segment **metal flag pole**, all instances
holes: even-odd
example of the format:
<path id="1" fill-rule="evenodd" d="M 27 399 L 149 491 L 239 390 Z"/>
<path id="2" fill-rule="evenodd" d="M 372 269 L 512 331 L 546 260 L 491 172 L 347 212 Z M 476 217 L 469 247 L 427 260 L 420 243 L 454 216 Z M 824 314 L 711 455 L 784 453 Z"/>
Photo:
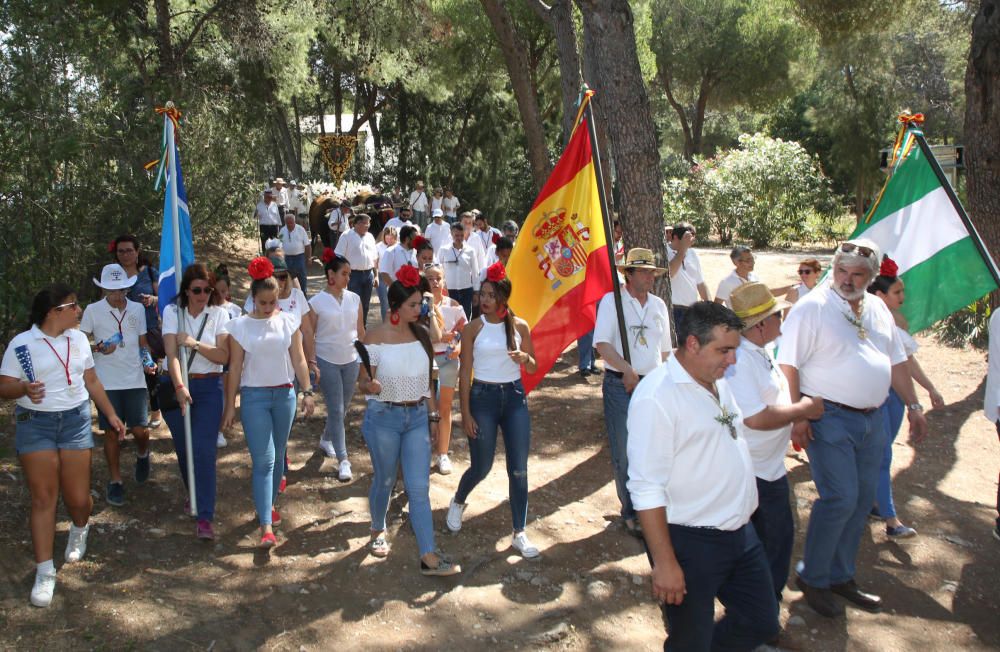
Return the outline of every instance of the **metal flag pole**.
<path id="1" fill-rule="evenodd" d="M 597 189 L 602 213 L 602 222 L 605 232 L 606 248 L 609 256 L 612 281 L 612 289 L 614 297 L 623 357 L 626 362 L 631 365 L 631 361 L 623 309 L 621 290 L 617 277 L 617 268 L 614 253 L 614 238 L 610 212 L 608 206 L 605 189 L 603 183 L 603 173 L 594 120 L 592 105 L 588 88 L 585 84 L 583 88 L 584 115 L 587 125 L 595 171 Z"/>
<path id="2" fill-rule="evenodd" d="M 174 281 L 177 293 L 175 298 L 179 324 L 180 326 L 183 309 L 180 304 L 180 295 L 182 264 L 179 224 L 178 166 L 175 154 L 176 150 L 174 125 L 169 116 L 165 114 L 164 118 L 167 131 L 167 146 L 168 182 L 166 190 L 172 199 L 171 204 L 171 219 L 173 247 Z M 189 502 L 192 515 L 197 515 L 197 508 L 190 409 L 192 404 L 188 404 L 183 411 L 184 437 L 186 452 L 186 463 L 188 480 Z M 187 364 L 183 363 L 187 357 L 179 352 L 187 347 L 178 347 L 178 360 L 184 387 L 190 392 Z M 166 108 L 174 108 L 173 102 L 167 101 Z"/>

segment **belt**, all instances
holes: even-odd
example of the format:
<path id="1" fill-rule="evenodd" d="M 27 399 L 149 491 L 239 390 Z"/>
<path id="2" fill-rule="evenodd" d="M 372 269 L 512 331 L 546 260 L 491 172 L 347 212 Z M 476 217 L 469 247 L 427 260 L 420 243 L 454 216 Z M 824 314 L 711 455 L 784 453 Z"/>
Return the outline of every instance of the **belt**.
<path id="1" fill-rule="evenodd" d="M 189 373 L 188 376 L 189 379 L 201 379 L 219 377 L 223 376 L 222 372 L 213 372 L 209 373 Z"/>
<path id="2" fill-rule="evenodd" d="M 398 407 L 415 407 L 420 405 L 423 403 L 423 399 L 413 401 L 398 402 L 390 401 L 378 401 L 388 405 Z"/>
<path id="3" fill-rule="evenodd" d="M 839 408 L 862 414 L 871 414 L 879 409 L 879 407 L 863 408 L 859 408 L 844 404 L 824 398 L 823 401 Z M 810 398 L 814 398 L 805 394 L 801 395 Z"/>
<path id="4" fill-rule="evenodd" d="M 623 379 L 624 375 L 623 372 L 621 372 L 605 367 L 605 371 L 606 373 L 621 379 Z M 638 377 L 641 381 L 644 377 L 644 375 L 639 375 Z"/>

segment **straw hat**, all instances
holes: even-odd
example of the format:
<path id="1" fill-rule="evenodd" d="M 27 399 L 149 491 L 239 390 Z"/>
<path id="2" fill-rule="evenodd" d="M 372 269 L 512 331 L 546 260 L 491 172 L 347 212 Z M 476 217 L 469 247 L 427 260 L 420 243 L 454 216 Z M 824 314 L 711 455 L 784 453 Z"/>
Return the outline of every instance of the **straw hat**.
<path id="1" fill-rule="evenodd" d="M 631 248 L 626 255 L 625 263 L 617 266 L 619 270 L 623 272 L 628 269 L 650 269 L 655 270 L 657 277 L 666 272 L 665 268 L 655 266 L 655 259 L 651 250 L 643 248 Z"/>
<path id="2" fill-rule="evenodd" d="M 279 177 L 275 179 L 274 178 L 273 184 L 277 185 L 280 184 L 284 185 L 286 183 L 284 179 L 280 177 Z"/>
<path id="3" fill-rule="evenodd" d="M 748 329 L 775 313 L 792 306 L 789 302 L 775 298 L 764 284 L 756 282 L 742 284 L 731 292 L 730 299 L 733 311 L 744 321 L 744 330 Z"/>
<path id="4" fill-rule="evenodd" d="M 98 279 L 92 279 L 95 285 L 105 290 L 120 290 L 132 287 L 135 283 L 138 277 L 129 277 L 121 265 L 115 263 L 105 265 L 102 270 L 100 282 Z"/>

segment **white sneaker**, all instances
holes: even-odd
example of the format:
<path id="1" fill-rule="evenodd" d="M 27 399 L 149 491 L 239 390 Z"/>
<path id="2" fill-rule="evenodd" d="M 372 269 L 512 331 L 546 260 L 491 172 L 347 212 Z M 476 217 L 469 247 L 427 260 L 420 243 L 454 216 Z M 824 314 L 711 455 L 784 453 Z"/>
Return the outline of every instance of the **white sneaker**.
<path id="1" fill-rule="evenodd" d="M 353 478 L 350 461 L 344 459 L 339 464 L 338 479 L 341 481 L 349 481 Z"/>
<path id="2" fill-rule="evenodd" d="M 216 444 L 217 448 L 222 448 L 226 447 L 228 443 L 223 433 L 220 431 L 217 437 L 217 442 Z"/>
<path id="3" fill-rule="evenodd" d="M 44 573 L 36 572 L 35 582 L 30 597 L 30 601 L 33 606 L 45 608 L 49 606 L 53 598 L 56 581 L 56 572 Z"/>
<path id="4" fill-rule="evenodd" d="M 521 531 L 513 536 L 512 541 L 512 545 L 521 553 L 524 558 L 531 559 L 539 556 L 540 552 L 538 548 L 531 543 L 524 531 Z"/>
<path id="5" fill-rule="evenodd" d="M 449 530 L 453 532 L 457 532 L 461 530 L 462 524 L 462 518 L 467 505 L 456 503 L 453 497 L 450 502 L 446 520 L 446 524 Z"/>
<path id="6" fill-rule="evenodd" d="M 71 526 L 65 553 L 65 558 L 66 562 L 76 562 L 81 560 L 86 552 L 87 544 L 87 538 L 89 531 L 89 524 L 79 529 L 72 525 Z"/>
<path id="7" fill-rule="evenodd" d="M 439 473 L 443 475 L 447 475 L 451 473 L 453 469 L 452 464 L 447 454 L 442 454 L 437 457 L 437 465 Z"/>
<path id="8" fill-rule="evenodd" d="M 332 442 L 324 440 L 320 440 L 319 447 L 326 457 L 336 457 L 336 453 L 334 448 Z"/>

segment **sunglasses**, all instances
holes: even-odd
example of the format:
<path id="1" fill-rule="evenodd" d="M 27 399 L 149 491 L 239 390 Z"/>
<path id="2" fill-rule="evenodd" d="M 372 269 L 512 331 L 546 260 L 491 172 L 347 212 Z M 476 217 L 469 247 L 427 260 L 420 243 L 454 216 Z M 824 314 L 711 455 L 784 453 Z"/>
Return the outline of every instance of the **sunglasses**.
<path id="1" fill-rule="evenodd" d="M 814 273 L 814 270 L 810 268 L 806 268 L 808 269 L 802 269 L 798 270 L 798 274 L 801 275 L 810 275 Z"/>
<path id="2" fill-rule="evenodd" d="M 288 280 L 289 276 L 289 274 L 285 273 L 275 273 L 273 275 L 275 279 L 280 281 L 284 281 Z"/>
<path id="3" fill-rule="evenodd" d="M 57 311 L 62 311 L 68 308 L 74 308 L 74 309 L 78 306 L 78 302 L 74 301 L 75 302 L 70 302 L 58 305 L 53 308 Z"/>
<path id="4" fill-rule="evenodd" d="M 846 242 L 840 245 L 840 251 L 844 253 L 850 253 L 857 251 L 862 256 L 868 258 L 873 257 L 875 252 L 871 248 L 854 244 L 855 243 Z"/>
<path id="5" fill-rule="evenodd" d="M 213 288 L 203 287 L 192 287 L 188 289 L 193 295 L 210 294 L 215 290 Z"/>

